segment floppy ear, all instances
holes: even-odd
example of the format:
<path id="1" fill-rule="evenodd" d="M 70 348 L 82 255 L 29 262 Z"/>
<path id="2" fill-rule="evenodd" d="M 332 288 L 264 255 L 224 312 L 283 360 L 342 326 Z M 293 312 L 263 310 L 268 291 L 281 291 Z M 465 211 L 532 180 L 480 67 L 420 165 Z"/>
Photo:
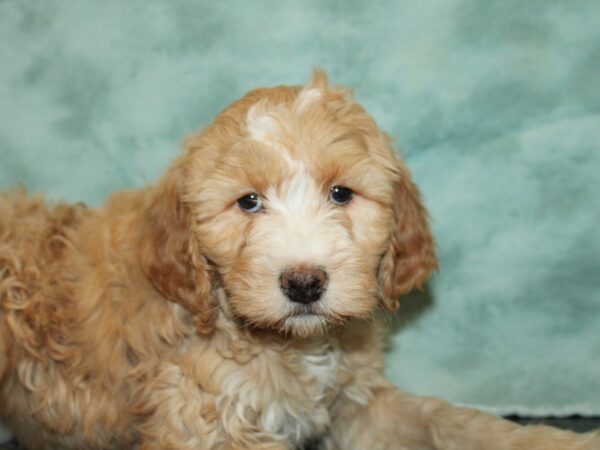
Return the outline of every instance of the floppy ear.
<path id="1" fill-rule="evenodd" d="M 420 194 L 417 187 L 412 181 L 408 169 L 392 155 L 394 151 L 390 149 L 397 178 L 394 188 L 393 225 L 389 246 L 381 261 L 379 272 L 379 281 L 383 291 L 383 306 L 389 311 L 395 311 L 399 304 L 398 298 L 416 287 L 420 289 L 432 271 L 438 268 L 434 242 L 427 223 L 428 215 L 422 204 Z"/>
<path id="2" fill-rule="evenodd" d="M 210 334 L 213 330 L 213 324 L 216 314 L 214 302 L 211 292 L 211 282 L 206 260 L 198 251 L 191 229 L 191 214 L 188 206 L 182 199 L 182 187 L 184 176 L 183 165 L 180 163 L 172 167 L 159 183 L 153 187 L 148 200 L 143 209 L 142 217 L 140 249 L 140 262 L 142 270 L 155 287 L 167 300 L 180 304 L 193 313 L 195 326 L 200 334 Z"/>

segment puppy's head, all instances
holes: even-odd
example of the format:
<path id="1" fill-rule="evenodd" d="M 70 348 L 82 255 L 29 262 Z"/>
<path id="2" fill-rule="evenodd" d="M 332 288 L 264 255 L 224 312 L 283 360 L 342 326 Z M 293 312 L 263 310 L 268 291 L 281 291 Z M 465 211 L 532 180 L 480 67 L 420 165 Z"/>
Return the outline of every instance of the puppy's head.
<path id="1" fill-rule="evenodd" d="M 406 167 L 395 156 L 387 137 L 380 132 L 371 118 L 342 90 L 329 88 L 324 74 L 317 72 L 306 87 L 279 87 L 253 91 L 221 113 L 203 133 L 188 140 L 185 152 L 156 188 L 154 198 L 148 207 L 153 238 L 146 240 L 142 266 L 162 294 L 195 312 L 201 325 L 210 321 L 207 311 L 212 310 L 208 270 L 216 272 L 227 295 L 227 307 L 236 318 L 251 326 L 272 329 L 299 337 L 311 336 L 352 318 L 368 317 L 379 303 L 388 310 L 395 310 L 399 296 L 422 283 L 436 266 L 433 242 L 427 226 L 426 213 Z"/>

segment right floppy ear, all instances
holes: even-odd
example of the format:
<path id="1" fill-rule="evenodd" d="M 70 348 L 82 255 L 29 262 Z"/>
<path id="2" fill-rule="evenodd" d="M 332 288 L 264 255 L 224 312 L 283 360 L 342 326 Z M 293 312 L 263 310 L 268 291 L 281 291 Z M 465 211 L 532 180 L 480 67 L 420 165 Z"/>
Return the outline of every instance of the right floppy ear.
<path id="1" fill-rule="evenodd" d="M 395 157 L 388 138 L 380 140 L 387 142 L 386 151 L 387 157 L 397 177 L 394 184 L 393 221 L 389 245 L 387 250 L 382 258 L 379 270 L 379 278 L 383 296 L 382 302 L 385 309 L 392 312 L 398 308 L 400 296 L 409 292 L 414 288 L 421 288 L 431 273 L 437 269 L 438 265 L 433 237 L 428 225 L 428 214 L 422 203 L 420 192 L 412 180 L 408 168 Z"/>
<path id="2" fill-rule="evenodd" d="M 194 324 L 199 333 L 206 335 L 212 333 L 217 310 L 211 292 L 211 282 L 207 262 L 199 252 L 192 233 L 190 208 L 182 199 L 182 188 L 184 177 L 184 170 L 181 164 L 175 164 L 157 185 L 152 187 L 147 201 L 143 208 L 139 257 L 142 270 L 154 286 L 167 300 L 180 304 L 194 315 Z"/>

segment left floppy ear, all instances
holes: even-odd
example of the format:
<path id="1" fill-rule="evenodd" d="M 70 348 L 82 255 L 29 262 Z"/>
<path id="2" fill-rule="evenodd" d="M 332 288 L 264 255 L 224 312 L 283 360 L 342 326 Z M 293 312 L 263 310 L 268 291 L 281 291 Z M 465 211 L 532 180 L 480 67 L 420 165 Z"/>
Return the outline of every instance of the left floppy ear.
<path id="1" fill-rule="evenodd" d="M 215 314 L 214 302 L 211 292 L 211 282 L 206 260 L 199 252 L 192 233 L 190 208 L 183 200 L 184 164 L 180 158 L 169 170 L 156 186 L 152 187 L 148 201 L 143 207 L 139 258 L 141 269 L 154 286 L 167 300 L 180 304 L 193 313 L 195 326 L 199 333 L 208 334 L 212 333 Z"/>
<path id="2" fill-rule="evenodd" d="M 418 189 L 411 179 L 408 168 L 396 158 L 387 137 L 380 135 L 380 143 L 387 147 L 382 153 L 386 154 L 388 162 L 396 178 L 394 186 L 393 221 L 389 245 L 381 261 L 378 275 L 383 294 L 383 307 L 389 311 L 394 311 L 398 308 L 400 296 L 409 292 L 415 287 L 420 288 L 429 276 L 438 266 L 433 238 L 428 225 L 428 214 L 421 201 L 421 197 Z"/>

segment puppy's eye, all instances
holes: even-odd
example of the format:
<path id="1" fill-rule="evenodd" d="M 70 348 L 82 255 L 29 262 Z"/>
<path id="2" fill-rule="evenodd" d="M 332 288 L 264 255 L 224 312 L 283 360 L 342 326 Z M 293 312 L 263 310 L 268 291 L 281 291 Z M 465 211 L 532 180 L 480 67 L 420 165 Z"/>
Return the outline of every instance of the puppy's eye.
<path id="1" fill-rule="evenodd" d="M 251 193 L 242 197 L 237 200 L 237 204 L 239 208 L 246 212 L 251 213 L 255 213 L 262 209 L 262 201 L 260 197 L 257 193 Z"/>
<path id="2" fill-rule="evenodd" d="M 342 186 L 333 186 L 330 191 L 330 198 L 333 203 L 337 205 L 346 205 L 352 200 L 354 192 L 349 188 Z"/>

